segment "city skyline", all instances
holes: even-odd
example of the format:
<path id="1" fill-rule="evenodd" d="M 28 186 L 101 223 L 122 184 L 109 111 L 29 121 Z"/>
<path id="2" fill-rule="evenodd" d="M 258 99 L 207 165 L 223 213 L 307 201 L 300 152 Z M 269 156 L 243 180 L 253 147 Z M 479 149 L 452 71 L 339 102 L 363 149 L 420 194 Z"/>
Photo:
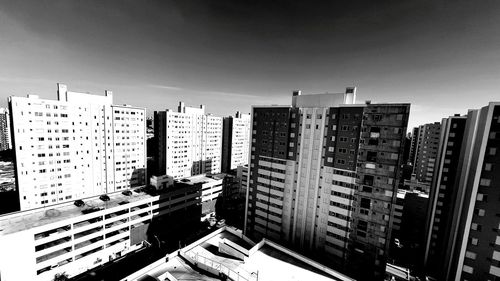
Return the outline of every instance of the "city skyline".
<path id="1" fill-rule="evenodd" d="M 291 90 L 301 90 L 306 94 L 337 92 L 347 85 L 358 87 L 358 101 L 371 100 L 375 102 L 407 102 L 412 104 L 408 129 L 423 123 L 435 122 L 456 113 L 467 114 L 467 108 L 479 107 L 498 96 L 495 88 L 499 79 L 496 71 L 500 58 L 496 51 L 500 37 L 498 3 L 491 1 L 476 3 L 410 2 L 392 4 L 360 2 L 354 4 L 248 3 L 149 2 L 147 6 L 131 2 L 81 3 L 70 1 L 49 3 L 41 1 L 29 3 L 12 2 L 0 5 L 0 59 L 4 67 L 0 71 L 0 106 L 5 106 L 9 95 L 23 96 L 29 93 L 39 94 L 43 98 L 53 98 L 54 84 L 60 82 L 72 85 L 77 91 L 86 90 L 96 94 L 107 89 L 115 91 L 117 102 L 146 107 L 150 117 L 153 111 L 174 107 L 180 99 L 188 104 L 206 104 L 208 112 L 227 117 L 236 110 L 246 113 L 250 112 L 249 104 L 286 104 Z"/>

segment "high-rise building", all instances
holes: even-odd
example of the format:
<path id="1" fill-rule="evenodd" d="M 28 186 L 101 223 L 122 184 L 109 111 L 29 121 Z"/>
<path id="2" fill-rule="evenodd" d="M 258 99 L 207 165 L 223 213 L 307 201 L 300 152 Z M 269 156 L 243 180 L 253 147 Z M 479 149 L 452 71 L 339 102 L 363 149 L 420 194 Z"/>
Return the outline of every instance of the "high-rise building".
<path id="1" fill-rule="evenodd" d="M 419 127 L 414 127 L 412 132 L 411 135 L 411 141 L 409 157 L 408 162 L 412 164 L 410 165 L 414 165 L 415 163 L 417 149 L 418 145 Z"/>
<path id="2" fill-rule="evenodd" d="M 416 179 L 419 181 L 430 185 L 432 181 L 433 173 L 435 168 L 440 134 L 441 126 L 442 125 L 438 122 L 420 125 L 419 127 L 418 134 L 418 138 L 416 150 L 414 168 L 413 172 L 416 176 Z"/>
<path id="3" fill-rule="evenodd" d="M 361 127 L 361 134 L 356 167 L 356 181 L 357 187 L 354 191 L 355 201 L 353 205 L 351 224 L 352 231 L 349 236 L 350 249 L 348 259 L 351 269 L 357 271 L 362 268 L 368 271 L 359 274 L 373 274 L 376 279 L 381 278 L 385 270 L 385 263 L 391 241 L 391 235 L 394 207 L 396 201 L 406 130 L 410 108 L 410 104 L 368 104 L 363 111 L 363 121 Z"/>
<path id="4" fill-rule="evenodd" d="M 440 141 L 439 164 L 432 186 L 427 238 L 426 263 L 431 274 L 443 280 L 495 280 L 500 278 L 500 240 L 499 231 L 500 215 L 496 198 L 500 198 L 500 190 L 493 188 L 500 185 L 500 152 L 500 102 L 493 102 L 481 109 L 469 111 L 467 117 L 453 117 L 443 120 L 443 130 Z M 441 217 L 444 212 L 447 217 Z M 437 244 L 442 241 L 442 245 Z"/>
<path id="5" fill-rule="evenodd" d="M 21 210 L 32 209 L 123 190 L 144 185 L 146 176 L 145 133 L 145 109 L 126 105 L 113 105 L 113 93 L 107 90 L 103 96 L 68 91 L 66 85 L 58 84 L 58 100 L 41 99 L 34 94 L 27 97 L 9 97 L 9 106 L 12 117 L 12 138 L 15 155 L 16 180 L 19 193 Z"/>
<path id="6" fill-rule="evenodd" d="M 10 123 L 10 115 L 8 110 L 4 108 L 0 108 L 0 151 L 11 149 L 11 142 Z"/>
<path id="7" fill-rule="evenodd" d="M 335 94 L 303 95 L 298 91 L 294 92 L 291 106 L 253 106 L 252 111 L 252 137 L 245 230 L 248 235 L 257 238 L 264 237 L 285 242 L 306 253 L 324 254 L 329 257 L 330 266 L 343 267 L 347 262 L 362 266 L 370 276 L 377 274 L 381 278 L 384 271 L 386 253 L 389 245 L 393 203 L 396 199 L 397 185 L 410 104 L 355 104 L 355 88 L 347 88 L 345 93 Z"/>
<path id="8" fill-rule="evenodd" d="M 222 118 L 206 114 L 204 104 L 198 108 L 188 107 L 181 101 L 177 112 L 170 110 L 155 112 L 154 120 L 155 126 L 154 131 L 156 135 L 158 144 L 158 150 L 156 175 L 167 175 L 177 179 L 183 178 L 205 173 L 210 174 L 221 173 L 222 128 L 223 126 Z"/>
<path id="9" fill-rule="evenodd" d="M 238 111 L 235 116 L 226 117 L 223 121 L 223 137 L 222 160 L 222 171 L 226 173 L 237 168 L 239 166 L 248 164 L 248 156 L 250 133 L 250 114 L 242 114 Z"/>
<path id="10" fill-rule="evenodd" d="M 453 198 L 456 186 L 456 180 L 459 173 L 458 166 L 460 159 L 460 153 L 465 132 L 466 116 L 455 115 L 442 120 L 439 145 L 436 162 L 434 177 L 431 187 L 429 208 L 427 221 L 425 254 L 424 259 L 427 265 L 427 270 L 434 275 L 442 269 L 442 266 L 449 257 L 447 251 L 451 227 L 450 223 L 453 216 Z"/>

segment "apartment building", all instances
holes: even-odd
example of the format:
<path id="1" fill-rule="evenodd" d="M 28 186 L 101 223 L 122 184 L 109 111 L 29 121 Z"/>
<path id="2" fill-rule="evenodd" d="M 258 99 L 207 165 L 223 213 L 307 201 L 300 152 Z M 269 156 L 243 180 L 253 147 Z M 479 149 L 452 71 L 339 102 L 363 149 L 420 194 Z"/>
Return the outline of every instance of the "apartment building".
<path id="1" fill-rule="evenodd" d="M 414 168 L 413 172 L 416 176 L 416 179 L 419 181 L 430 185 L 432 181 L 433 174 L 435 169 L 441 126 L 442 125 L 438 122 L 420 125 L 418 131 L 418 137 L 415 157 Z"/>
<path id="2" fill-rule="evenodd" d="M 10 115 L 8 109 L 4 108 L 0 108 L 0 151 L 11 149 L 11 142 L 10 123 Z"/>
<path id="3" fill-rule="evenodd" d="M 409 104 L 355 104 L 355 88 L 347 88 L 345 93 L 335 94 L 303 95 L 298 91 L 293 93 L 292 106 L 252 107 L 252 137 L 245 230 L 248 235 L 257 239 L 264 237 L 275 240 L 285 241 L 302 252 L 327 255 L 332 266 L 341 268 L 357 259 L 363 261 L 358 266 L 369 266 L 367 272 L 382 277 L 385 269 L 384 259 L 389 244 L 392 208 L 395 197 L 409 108 Z M 362 253 L 363 259 L 358 258 L 354 252 Z M 379 270 L 374 269 L 376 257 L 379 261 L 377 265 Z"/>
<path id="4" fill-rule="evenodd" d="M 12 119 L 12 137 L 15 154 L 16 182 L 18 187 L 21 210 L 44 207 L 75 200 L 137 187 L 145 184 L 146 171 L 145 109 L 126 105 L 114 105 L 112 92 L 106 91 L 104 96 L 68 91 L 66 85 L 58 84 L 57 100 L 40 99 L 36 94 L 25 97 L 9 96 L 9 107 Z"/>
<path id="5" fill-rule="evenodd" d="M 247 189 L 248 185 L 248 179 L 249 167 L 247 163 L 246 165 L 240 166 L 238 166 L 236 172 L 236 176 L 239 180 L 241 184 L 241 188 L 245 190 Z"/>
<path id="6" fill-rule="evenodd" d="M 222 162 L 222 171 L 227 173 L 241 165 L 246 165 L 248 162 L 248 157 L 250 133 L 250 114 L 243 114 L 236 111 L 236 115 L 224 118 L 223 123 L 223 139 Z"/>
<path id="7" fill-rule="evenodd" d="M 498 176 L 500 172 L 499 168 L 500 158 L 498 151 L 500 147 L 500 102 L 493 102 L 478 110 L 470 110 L 466 117 L 455 116 L 443 120 L 443 130 L 440 141 L 440 164 L 431 191 L 431 202 L 427 240 L 426 263 L 430 273 L 445 280 L 494 280 L 500 277 L 500 269 L 498 265 L 500 252 L 500 239 L 498 235 L 500 216 L 496 199 L 500 197 L 500 192 L 493 187 L 500 185 Z M 439 246 L 439 239 L 445 242 Z M 447 218 L 442 217 L 444 212 Z M 442 223 L 445 218 L 447 223 Z"/>
<path id="8" fill-rule="evenodd" d="M 416 155 L 418 145 L 419 127 L 414 127 L 411 134 L 411 141 L 409 157 L 408 162 L 411 163 L 412 167 L 415 163 Z"/>
<path id="9" fill-rule="evenodd" d="M 426 243 L 424 260 L 427 265 L 428 272 L 436 276 L 439 271 L 442 270 L 442 266 L 449 257 L 447 250 L 451 241 L 449 240 L 451 228 L 450 223 L 454 214 L 454 203 L 453 197 L 455 192 L 457 176 L 461 173 L 458 168 L 463 141 L 464 139 L 467 116 L 456 115 L 442 120 L 439 145 L 434 176 L 430 192 L 430 200 L 426 230 Z"/>
<path id="10" fill-rule="evenodd" d="M 222 196 L 223 186 L 224 174 L 210 175 L 202 174 L 182 179 L 178 181 L 185 185 L 199 185 L 199 189 L 201 189 L 201 203 L 202 209 L 201 216 L 201 220 L 207 219 L 210 215 L 215 214 L 215 207 L 218 198 Z"/>
<path id="11" fill-rule="evenodd" d="M 222 154 L 222 129 L 223 125 L 222 118 L 206 114 L 204 104 L 198 108 L 188 107 L 181 101 L 177 112 L 170 110 L 155 112 L 154 123 L 155 121 L 155 133 L 157 137 L 158 145 L 158 151 L 156 175 L 167 175 L 177 179 L 188 177 L 200 174 L 216 174 L 221 172 Z"/>
<path id="12" fill-rule="evenodd" d="M 104 202 L 96 198 L 86 199 L 84 207 L 77 207 L 70 203 L 63 204 L 51 209 L 37 209 L 0 216 L 0 278 L 5 281 L 16 280 L 53 281 L 55 275 L 63 272 L 72 277 L 145 247 L 148 236 L 154 234 L 161 237 L 165 232 L 176 233 L 199 223 L 201 208 L 200 204 L 201 192 L 198 185 L 187 185 L 179 184 L 157 195 L 152 195 L 142 192 L 134 192 L 128 196 L 121 193 L 110 194 L 110 201 Z M 169 224 L 168 228 L 162 227 Z"/>
<path id="13" fill-rule="evenodd" d="M 353 270 L 366 269 L 376 279 L 381 279 L 385 271 L 385 264 L 391 241 L 391 233 L 393 222 L 393 215 L 399 181 L 406 130 L 410 108 L 410 104 L 369 104 L 364 109 L 356 172 L 356 183 L 358 188 L 354 190 L 355 201 L 353 205 L 352 231 L 349 236 L 351 246 L 348 258 L 349 264 Z M 360 276 L 365 278 L 369 276 Z"/>
<path id="14" fill-rule="evenodd" d="M 390 252 L 391 258 L 395 259 L 398 265 L 410 266 L 421 269 L 425 246 L 426 212 L 428 208 L 429 197 L 426 193 L 418 191 L 398 190 L 397 199 L 395 206 L 394 218 L 392 230 L 393 244 Z"/>

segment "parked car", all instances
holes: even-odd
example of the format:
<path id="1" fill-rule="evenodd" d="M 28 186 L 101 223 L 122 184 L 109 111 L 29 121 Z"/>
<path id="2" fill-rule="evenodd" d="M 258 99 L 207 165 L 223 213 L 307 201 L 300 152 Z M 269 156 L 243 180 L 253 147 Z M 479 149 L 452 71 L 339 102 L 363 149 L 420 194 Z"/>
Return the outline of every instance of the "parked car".
<path id="1" fill-rule="evenodd" d="M 84 206 L 85 204 L 83 200 L 76 200 L 75 202 L 74 200 L 74 205 L 78 207 Z"/>
<path id="2" fill-rule="evenodd" d="M 110 200 L 109 196 L 104 194 L 105 195 L 102 195 L 98 198 L 101 199 L 103 201 L 109 201 Z"/>
<path id="3" fill-rule="evenodd" d="M 218 221 L 216 225 L 217 227 L 221 227 L 225 226 L 225 219 L 222 219 Z"/>
<path id="4" fill-rule="evenodd" d="M 123 191 L 122 194 L 127 196 L 131 196 L 132 194 L 133 193 L 129 190 L 125 190 L 127 191 Z"/>

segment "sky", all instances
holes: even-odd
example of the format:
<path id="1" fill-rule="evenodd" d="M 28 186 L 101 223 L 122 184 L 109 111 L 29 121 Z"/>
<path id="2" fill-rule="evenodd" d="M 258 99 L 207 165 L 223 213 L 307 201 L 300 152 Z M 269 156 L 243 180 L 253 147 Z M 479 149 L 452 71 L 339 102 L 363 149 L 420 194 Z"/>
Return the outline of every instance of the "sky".
<path id="1" fill-rule="evenodd" d="M 237 111 L 250 112 L 250 105 L 275 104 L 290 104 L 292 90 L 302 90 L 303 94 L 343 92 L 346 87 L 357 86 L 357 101 L 411 103 L 409 128 L 420 124 L 439 121 L 444 117 L 484 106 L 490 101 L 500 101 L 500 0 L 467 1 L 414 0 L 374 1 L 211 1 L 180 0 L 176 1 L 54 1 L 19 1 L 1 0 L 0 5 L 0 106 L 5 106 L 9 95 L 24 96 L 28 93 L 51 99 L 56 99 L 56 82 L 67 84 L 70 91 L 104 94 L 104 90 L 113 90 L 115 103 L 146 107 L 151 114 L 155 110 L 176 109 L 180 100 L 191 106 L 205 104 L 208 112 L 221 116 L 232 115 Z"/>

